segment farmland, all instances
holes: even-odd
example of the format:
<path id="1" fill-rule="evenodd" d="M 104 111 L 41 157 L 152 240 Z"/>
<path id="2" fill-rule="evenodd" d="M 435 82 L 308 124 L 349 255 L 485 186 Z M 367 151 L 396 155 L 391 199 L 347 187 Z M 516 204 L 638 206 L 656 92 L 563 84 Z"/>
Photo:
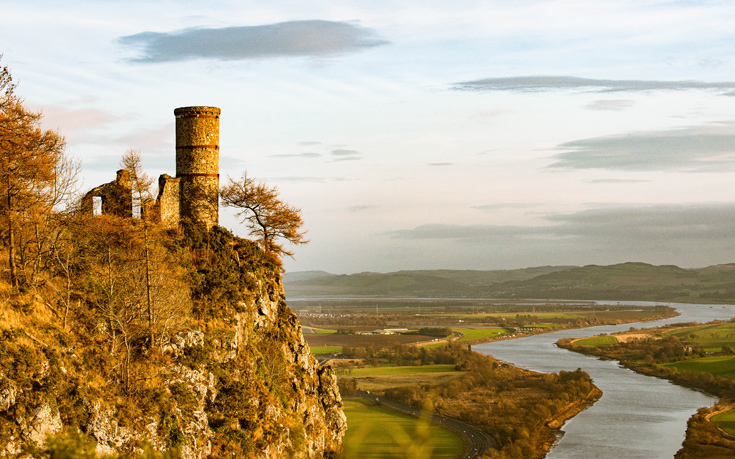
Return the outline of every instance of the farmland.
<path id="1" fill-rule="evenodd" d="M 706 372 L 715 376 L 719 376 L 731 378 L 735 378 L 735 356 L 717 356 L 715 357 L 708 357 L 686 360 L 678 362 L 663 364 L 664 367 L 675 368 L 679 371 L 702 372 Z"/>
<path id="2" fill-rule="evenodd" d="M 731 410 L 714 416 L 711 419 L 716 425 L 730 435 L 735 436 L 735 410 Z"/>
<path id="3" fill-rule="evenodd" d="M 374 406 L 364 399 L 350 400 L 344 402 L 349 429 L 344 439 L 345 459 L 422 458 L 454 459 L 461 454 L 463 447 L 462 439 L 456 434 L 435 424 Z"/>
<path id="4" fill-rule="evenodd" d="M 399 334 L 389 335 L 383 335 L 341 334 L 335 333 L 333 334 L 308 334 L 304 336 L 311 347 L 328 346 L 338 346 L 343 347 L 347 346 L 356 347 L 381 346 L 391 346 L 399 344 L 411 344 L 422 341 L 430 341 L 436 337 L 421 335 L 403 335 Z"/>
<path id="5" fill-rule="evenodd" d="M 586 338 L 575 341 L 575 345 L 586 347 L 607 346 L 605 345 L 615 344 L 619 342 L 617 338 L 613 336 L 596 336 L 592 337 Z"/>
<path id="6" fill-rule="evenodd" d="M 435 364 L 433 365 L 394 367 L 370 367 L 356 368 L 347 372 L 347 376 L 355 381 L 359 389 L 375 392 L 402 386 L 417 386 L 428 387 L 450 382 L 462 376 L 462 372 L 454 371 L 455 364 Z"/>
<path id="7" fill-rule="evenodd" d="M 520 332 L 526 333 L 613 323 L 621 323 L 673 316 L 673 310 L 665 306 L 644 308 L 621 305 L 596 305 L 590 302 L 563 302 L 525 301 L 517 303 L 493 300 L 391 299 L 355 298 L 336 300 L 302 300 L 289 302 L 299 316 L 304 330 L 304 336 L 315 354 L 340 352 L 335 348 L 385 348 L 397 345 L 410 345 L 421 343 L 430 347 L 440 347 L 444 339 L 436 336 L 418 334 L 417 330 L 433 327 L 445 327 L 463 335 L 457 341 L 470 344 L 507 337 Z M 409 329 L 412 333 L 391 333 L 379 334 L 370 332 L 387 329 Z"/>

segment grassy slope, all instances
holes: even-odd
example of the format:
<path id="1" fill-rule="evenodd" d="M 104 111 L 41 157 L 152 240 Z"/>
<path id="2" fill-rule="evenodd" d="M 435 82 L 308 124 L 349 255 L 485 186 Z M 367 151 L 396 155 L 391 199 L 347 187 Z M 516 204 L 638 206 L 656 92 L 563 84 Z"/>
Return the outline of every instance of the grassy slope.
<path id="1" fill-rule="evenodd" d="M 711 420 L 719 427 L 729 434 L 735 436 L 735 411 L 729 411 L 712 417 Z"/>
<path id="2" fill-rule="evenodd" d="M 310 346 L 310 350 L 313 355 L 317 355 L 337 353 L 341 353 L 344 347 L 340 346 Z"/>
<path id="3" fill-rule="evenodd" d="M 676 330 L 664 333 L 664 336 L 675 336 L 690 343 L 694 346 L 708 352 L 719 352 L 724 344 L 735 348 L 735 323 L 729 323 L 699 325 Z"/>
<path id="4" fill-rule="evenodd" d="M 707 357 L 666 364 L 663 364 L 663 367 L 676 368 L 680 371 L 685 370 L 695 372 L 706 372 L 710 373 L 714 376 L 719 376 L 735 378 L 735 357 L 731 356 L 719 356 L 715 357 Z"/>
<path id="5" fill-rule="evenodd" d="M 366 404 L 362 401 L 346 400 L 344 409 L 350 427 L 344 439 L 345 459 L 420 458 L 428 457 L 442 459 L 456 458 L 462 451 L 463 446 L 462 441 L 456 434 L 438 426 L 424 421 Z"/>

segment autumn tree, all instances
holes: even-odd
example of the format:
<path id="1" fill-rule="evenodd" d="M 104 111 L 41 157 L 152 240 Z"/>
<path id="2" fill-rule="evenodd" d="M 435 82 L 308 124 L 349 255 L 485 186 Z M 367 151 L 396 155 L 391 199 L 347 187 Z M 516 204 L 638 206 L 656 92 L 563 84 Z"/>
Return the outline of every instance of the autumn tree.
<path id="1" fill-rule="evenodd" d="M 268 253 L 275 255 L 279 260 L 282 255 L 293 257 L 293 253 L 285 248 L 281 240 L 294 244 L 304 244 L 308 242 L 305 236 L 306 232 L 301 230 L 303 223 L 299 209 L 282 202 L 278 197 L 278 191 L 276 187 L 270 187 L 262 182 L 257 182 L 244 173 L 238 182 L 229 177 L 228 184 L 221 189 L 220 194 L 224 205 L 238 209 L 237 214 L 249 230 L 250 235 L 255 237 L 260 246 Z"/>
<path id="2" fill-rule="evenodd" d="M 150 216 L 146 209 L 148 203 L 152 198 L 152 193 L 151 188 L 154 180 L 145 172 L 142 166 L 142 160 L 139 151 L 130 149 L 122 157 L 121 165 L 129 174 L 132 186 L 133 200 L 133 207 L 138 210 L 141 223 L 143 239 L 143 258 L 145 273 L 146 307 L 147 311 L 150 346 L 155 344 L 153 309 L 151 292 L 152 288 L 151 279 L 151 248 L 149 220 Z"/>
<path id="3" fill-rule="evenodd" d="M 65 140 L 57 131 L 41 129 L 41 113 L 29 110 L 13 92 L 14 87 L 7 67 L 0 70 L 0 91 L 4 91 L 0 102 L 0 213 L 2 220 L 3 241 L 7 249 L 11 285 L 16 288 L 19 284 L 18 263 L 24 268 L 30 262 L 35 274 L 39 265 L 37 256 L 47 248 L 44 226 L 56 208 L 71 196 L 75 190 L 76 178 L 80 164 L 66 154 Z M 21 229 L 29 230 L 27 237 L 22 237 Z"/>
<path id="4" fill-rule="evenodd" d="M 107 350 L 112 360 L 117 362 L 115 368 L 126 391 L 134 393 L 137 381 L 153 375 L 145 375 L 143 370 L 136 369 L 137 359 L 141 352 L 151 347 L 150 337 L 154 336 L 156 343 L 165 342 L 178 331 L 190 313 L 191 305 L 185 269 L 181 266 L 173 253 L 162 242 L 158 235 L 152 234 L 147 247 L 139 220 L 109 215 L 102 215 L 90 219 L 76 238 L 81 248 L 78 257 L 80 283 L 85 297 L 94 311 L 94 320 L 104 324 L 103 330 L 106 334 Z M 150 263 L 146 266 L 145 259 L 147 250 Z"/>
<path id="5" fill-rule="evenodd" d="M 12 77 L 9 70 L 6 65 L 0 68 L 0 105 L 3 105 L 13 94 L 15 86 L 12 81 Z M 2 59 L 2 55 L 0 53 L 0 59 Z"/>

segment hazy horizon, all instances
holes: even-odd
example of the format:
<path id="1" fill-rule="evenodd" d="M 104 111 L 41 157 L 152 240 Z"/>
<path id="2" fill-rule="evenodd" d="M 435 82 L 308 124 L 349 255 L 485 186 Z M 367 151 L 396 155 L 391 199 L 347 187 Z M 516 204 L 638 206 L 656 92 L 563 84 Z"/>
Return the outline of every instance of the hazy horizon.
<path id="1" fill-rule="evenodd" d="M 311 244 L 295 248 L 297 261 L 286 260 L 287 271 L 378 272 L 419 269 L 517 269 L 531 266 L 609 264 L 631 261 L 692 267 L 735 262 L 735 133 L 735 4 L 725 2 L 532 0 L 524 2 L 363 2 L 219 1 L 209 2 L 80 1 L 69 3 L 33 0 L 4 3 L 0 26 L 0 53 L 19 85 L 17 91 L 31 106 L 44 109 L 46 127 L 59 128 L 68 140 L 69 151 L 83 159 L 84 189 L 113 180 L 121 156 L 129 147 L 141 150 L 145 167 L 153 176 L 174 172 L 174 107 L 208 104 L 222 108 L 220 163 L 222 182 L 243 172 L 278 186 L 285 201 L 302 209 Z M 245 236 L 230 213 L 222 215 L 221 224 Z"/>
<path id="2" fill-rule="evenodd" d="M 399 268 L 395 270 L 385 271 L 364 271 L 342 272 L 332 272 L 321 269 L 297 270 L 286 270 L 285 275 L 293 275 L 314 272 L 324 272 L 331 275 L 348 275 L 368 273 L 387 274 L 396 273 L 406 271 L 462 271 L 509 271 L 550 267 L 567 267 L 572 268 L 576 267 L 597 266 L 609 266 L 618 264 L 635 263 L 646 263 L 642 262 L 629 261 L 609 265 L 590 263 L 575 265 L 549 265 L 529 266 L 521 268 L 478 269 L 465 269 L 443 268 L 417 269 L 405 269 Z M 731 263 L 720 263 L 711 265 L 699 266 L 681 266 L 674 264 L 670 264 L 652 265 L 655 266 L 675 266 L 679 268 L 690 270 L 702 269 L 714 266 L 723 265 L 735 265 L 735 261 Z"/>

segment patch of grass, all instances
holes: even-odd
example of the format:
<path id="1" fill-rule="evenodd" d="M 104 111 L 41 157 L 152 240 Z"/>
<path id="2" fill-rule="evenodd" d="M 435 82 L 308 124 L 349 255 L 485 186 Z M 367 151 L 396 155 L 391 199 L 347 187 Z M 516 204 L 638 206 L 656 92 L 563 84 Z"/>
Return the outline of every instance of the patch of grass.
<path id="1" fill-rule="evenodd" d="M 459 456 L 463 449 L 462 439 L 454 433 L 434 424 L 367 404 L 363 401 L 347 400 L 344 403 L 349 428 L 343 441 L 346 459 L 392 459 L 416 459 L 420 458 L 453 459 Z"/>
<path id="2" fill-rule="evenodd" d="M 388 367 L 372 367 L 353 369 L 352 376 L 379 375 L 402 375 L 426 373 L 437 373 L 450 372 L 454 371 L 455 364 L 436 364 L 434 365 L 410 366 Z"/>
<path id="3" fill-rule="evenodd" d="M 714 416 L 710 420 L 716 424 L 716 425 L 727 433 L 735 436 L 735 410 L 731 410 Z"/>
<path id="4" fill-rule="evenodd" d="M 575 341 L 574 344 L 579 346 L 588 347 L 594 347 L 605 346 L 613 344 L 617 344 L 619 342 L 617 338 L 613 336 L 592 336 L 594 337 L 585 338 Z"/>
<path id="5" fill-rule="evenodd" d="M 465 334 L 458 342 L 469 341 L 484 339 L 494 337 L 500 334 L 509 333 L 510 330 L 503 328 L 477 328 L 475 329 L 455 329 L 453 330 Z"/>
<path id="6" fill-rule="evenodd" d="M 693 346 L 704 350 L 717 352 L 726 344 L 735 348 L 735 323 L 728 322 L 726 323 L 701 325 L 674 330 L 664 333 L 664 336 L 675 336 L 689 343 Z"/>
<path id="7" fill-rule="evenodd" d="M 340 346 L 310 346 L 311 353 L 314 355 L 328 354 L 335 353 L 341 353 L 344 347 Z"/>
<path id="8" fill-rule="evenodd" d="M 308 327 L 311 328 L 313 330 L 315 334 L 333 334 L 337 333 L 337 330 L 331 329 L 327 329 L 312 327 Z"/>
<path id="9" fill-rule="evenodd" d="M 716 357 L 708 357 L 665 364 L 661 365 L 665 367 L 675 368 L 681 371 L 685 370 L 695 372 L 708 372 L 715 376 L 720 376 L 724 377 L 735 378 L 735 356 L 718 356 Z"/>

